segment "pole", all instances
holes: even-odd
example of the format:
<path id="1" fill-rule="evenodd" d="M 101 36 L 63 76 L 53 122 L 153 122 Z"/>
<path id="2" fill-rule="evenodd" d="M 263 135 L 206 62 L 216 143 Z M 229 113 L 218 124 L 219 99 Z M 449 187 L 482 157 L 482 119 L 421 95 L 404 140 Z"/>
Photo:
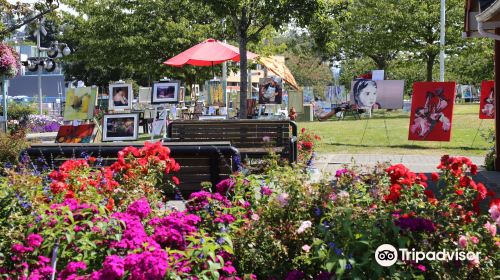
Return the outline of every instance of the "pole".
<path id="1" fill-rule="evenodd" d="M 42 97 L 43 99 L 42 90 L 42 81 L 41 77 L 42 71 L 42 65 L 38 65 L 38 87 L 39 95 L 38 93 L 39 103 L 39 114 L 42 115 L 43 115 L 43 102 Z M 41 21 L 39 25 L 40 26 L 38 31 L 37 34 L 37 41 L 38 57 L 38 61 L 40 61 L 41 55 L 41 50 L 40 52 L 41 44 L 41 38 L 40 40 L 42 30 L 41 29 Z"/>
<path id="2" fill-rule="evenodd" d="M 445 19 L 446 9 L 445 0 L 441 0 L 441 8 L 440 29 L 440 81 L 444 83 L 445 77 L 444 78 L 445 71 L 445 49 L 444 51 L 445 43 Z"/>
<path id="3" fill-rule="evenodd" d="M 7 116 L 8 109 L 7 94 L 7 87 L 6 82 L 7 84 L 7 79 L 5 75 L 3 75 L 2 78 L 2 85 L 1 87 L 2 95 L 3 111 L 3 115 L 5 123 L 5 132 L 9 131 L 8 130 L 7 125 L 8 121 Z"/>
<path id="4" fill-rule="evenodd" d="M 500 113 L 499 115 L 500 109 L 500 97 L 499 99 L 500 93 L 500 41 L 495 40 L 495 61 L 494 65 L 495 75 L 495 84 L 494 86 L 495 96 L 494 100 L 495 104 L 495 149 L 496 155 L 494 165 L 495 171 L 500 171 Z M 495 28 L 495 34 L 500 36 L 500 28 Z"/>

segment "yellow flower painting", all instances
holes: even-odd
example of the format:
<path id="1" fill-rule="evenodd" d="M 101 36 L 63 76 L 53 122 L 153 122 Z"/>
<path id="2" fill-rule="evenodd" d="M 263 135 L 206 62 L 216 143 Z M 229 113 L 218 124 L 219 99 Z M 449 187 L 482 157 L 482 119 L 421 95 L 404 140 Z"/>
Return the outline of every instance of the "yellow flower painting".
<path id="1" fill-rule="evenodd" d="M 80 88 L 69 88 L 66 93 L 65 105 L 64 116 L 64 121 L 81 120 L 85 120 L 92 119 L 93 117 L 95 107 L 97 92 L 97 87 L 82 87 Z"/>

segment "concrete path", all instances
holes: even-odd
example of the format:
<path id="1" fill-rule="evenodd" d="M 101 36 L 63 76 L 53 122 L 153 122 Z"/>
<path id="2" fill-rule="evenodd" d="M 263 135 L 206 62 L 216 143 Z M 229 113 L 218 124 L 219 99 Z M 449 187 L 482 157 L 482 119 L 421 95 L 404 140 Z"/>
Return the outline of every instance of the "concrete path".
<path id="1" fill-rule="evenodd" d="M 389 162 L 393 164 L 401 163 L 406 165 L 411 171 L 418 173 L 430 173 L 438 171 L 437 166 L 440 161 L 441 155 L 432 156 L 426 155 L 398 155 L 362 154 L 319 154 L 317 159 L 314 164 L 314 167 L 324 173 L 329 173 L 332 177 L 338 169 L 342 168 L 343 165 L 350 165 L 354 164 L 359 166 L 372 167 L 379 162 Z M 491 188 L 500 194 L 500 172 L 486 171 L 481 167 L 484 162 L 484 157 L 473 156 L 469 157 L 479 168 L 478 176 L 474 176 L 476 181 L 483 182 L 487 187 Z"/>

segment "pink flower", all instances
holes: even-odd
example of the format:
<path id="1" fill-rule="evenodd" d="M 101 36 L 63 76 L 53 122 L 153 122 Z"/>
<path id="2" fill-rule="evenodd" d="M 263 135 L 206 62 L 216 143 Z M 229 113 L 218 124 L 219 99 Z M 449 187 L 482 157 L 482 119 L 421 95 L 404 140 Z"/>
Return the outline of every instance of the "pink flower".
<path id="1" fill-rule="evenodd" d="M 426 271 L 426 267 L 425 266 L 420 264 L 421 265 L 417 265 L 417 269 L 419 269 L 421 271 L 425 272 Z"/>
<path id="2" fill-rule="evenodd" d="M 500 216 L 500 210 L 499 210 L 497 205 L 493 205 L 489 210 L 490 215 L 493 220 L 497 220 Z"/>
<path id="3" fill-rule="evenodd" d="M 474 244 L 478 244 L 479 243 L 479 239 L 475 236 L 473 236 L 470 238 L 472 243 Z"/>
<path id="4" fill-rule="evenodd" d="M 494 238 L 496 236 L 497 228 L 496 224 L 490 224 L 490 222 L 487 222 L 484 226 L 490 233 Z"/>
<path id="5" fill-rule="evenodd" d="M 467 237 L 462 235 L 459 237 L 458 244 L 460 248 L 464 248 L 467 247 L 467 242 L 468 244 Z"/>
<path id="6" fill-rule="evenodd" d="M 148 216 L 151 210 L 148 202 L 146 198 L 144 197 L 132 203 L 127 209 L 127 213 L 131 215 L 136 216 L 142 219 Z"/>
<path id="7" fill-rule="evenodd" d="M 40 235 L 31 233 L 33 234 L 29 234 L 27 238 L 27 243 L 29 247 L 33 247 L 35 248 L 40 247 L 43 241 L 43 239 Z"/>
<path id="8" fill-rule="evenodd" d="M 478 256 L 475 253 L 471 260 L 469 260 L 469 265 L 473 267 L 476 266 L 478 266 L 480 263 Z"/>
<path id="9" fill-rule="evenodd" d="M 280 206 L 283 207 L 287 205 L 288 205 L 289 195 L 286 193 L 282 193 L 280 194 L 276 197 L 276 198 Z"/>
<path id="10" fill-rule="evenodd" d="M 302 248 L 302 250 L 306 251 L 304 252 L 309 252 L 311 248 L 310 246 L 306 244 L 307 245 L 303 245 Z"/>
<path id="11" fill-rule="evenodd" d="M 312 225 L 313 224 L 309 221 L 303 221 L 300 226 L 297 230 L 297 233 L 301 234 L 302 233 L 308 228 L 310 228 Z"/>
<path id="12" fill-rule="evenodd" d="M 251 215 L 251 219 L 255 221 L 258 221 L 260 219 L 259 215 L 254 213 L 254 214 Z"/>

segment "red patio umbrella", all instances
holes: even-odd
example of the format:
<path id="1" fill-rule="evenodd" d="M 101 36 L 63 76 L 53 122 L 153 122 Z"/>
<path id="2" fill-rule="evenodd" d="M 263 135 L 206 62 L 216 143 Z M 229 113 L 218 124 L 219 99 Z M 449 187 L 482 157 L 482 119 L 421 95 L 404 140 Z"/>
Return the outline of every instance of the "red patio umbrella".
<path id="1" fill-rule="evenodd" d="M 169 59 L 163 63 L 167 65 L 180 67 L 186 64 L 197 66 L 211 66 L 219 64 L 229 60 L 237 62 L 240 60 L 239 48 L 214 39 L 208 39 L 200 43 Z M 257 55 L 247 51 L 247 58 L 254 59 Z"/>

